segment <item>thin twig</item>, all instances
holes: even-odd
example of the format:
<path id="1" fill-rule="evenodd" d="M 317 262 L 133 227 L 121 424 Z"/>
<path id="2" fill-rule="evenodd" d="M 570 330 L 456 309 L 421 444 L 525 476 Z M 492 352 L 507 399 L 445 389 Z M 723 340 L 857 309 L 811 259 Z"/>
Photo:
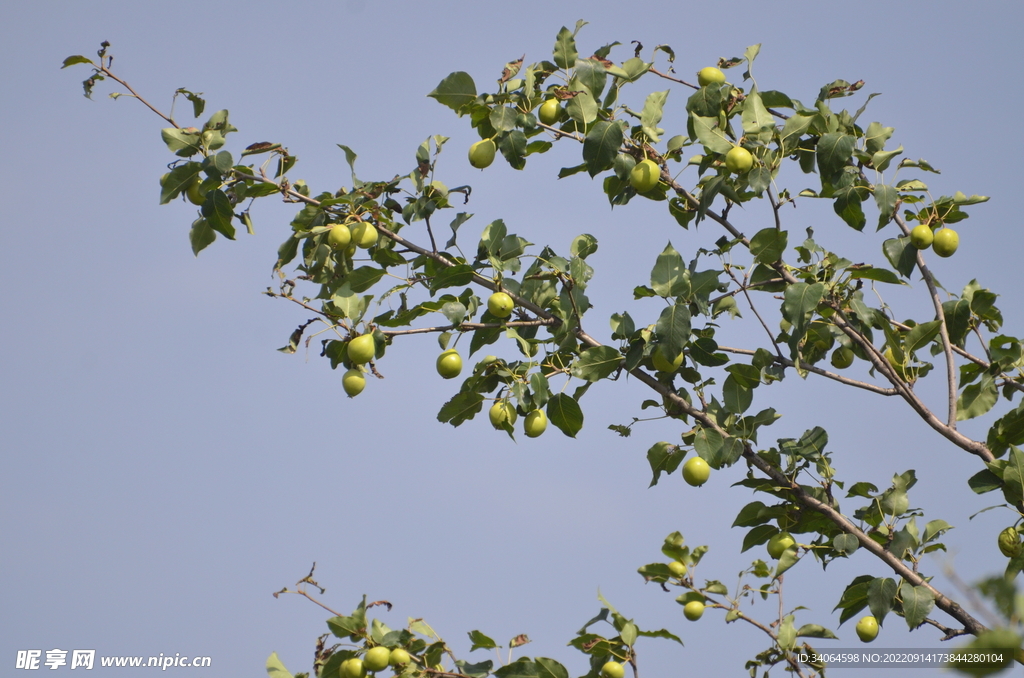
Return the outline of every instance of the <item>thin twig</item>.
<path id="1" fill-rule="evenodd" d="M 889 396 L 900 395 L 895 388 L 887 388 L 853 379 L 819 368 L 801 363 L 801 368 L 810 372 L 844 384 L 869 391 L 880 395 Z M 719 345 L 718 350 L 735 354 L 752 356 L 756 354 L 755 350 L 735 348 Z M 795 363 L 791 360 L 782 356 L 777 356 L 772 359 L 785 367 L 795 367 Z"/>
<path id="2" fill-rule="evenodd" d="M 468 331 L 483 329 L 499 329 L 505 327 L 529 327 L 550 326 L 554 324 L 554 319 L 535 319 L 537 320 L 513 321 L 502 323 L 465 323 L 423 328 L 417 328 L 406 330 L 380 330 L 385 336 L 394 336 L 418 334 L 449 331 L 453 330 Z"/>
<path id="3" fill-rule="evenodd" d="M 724 263 L 724 270 L 743 293 L 746 300 L 751 310 L 766 332 L 776 352 L 776 358 L 782 360 L 782 352 L 771 330 L 766 323 L 757 310 L 749 294 L 747 284 L 748 279 L 745 276 L 743 284 L 739 282 L 733 273 L 730 265 Z"/>
<path id="4" fill-rule="evenodd" d="M 125 81 L 115 75 L 103 64 L 101 59 L 100 69 L 103 74 L 127 88 L 134 98 L 138 100 L 160 117 L 176 128 L 180 128 L 178 124 L 170 117 L 162 113 L 142 97 Z"/>
<path id="5" fill-rule="evenodd" d="M 932 275 L 926 265 L 924 259 L 923 252 L 917 251 L 917 263 L 927 287 L 935 309 L 936 318 L 940 323 L 940 333 L 946 365 L 948 413 L 947 424 L 950 428 L 955 429 L 957 420 L 957 387 L 956 368 L 941 300 Z M 898 212 L 894 212 L 894 220 L 906 236 L 910 236 L 910 229 Z"/>

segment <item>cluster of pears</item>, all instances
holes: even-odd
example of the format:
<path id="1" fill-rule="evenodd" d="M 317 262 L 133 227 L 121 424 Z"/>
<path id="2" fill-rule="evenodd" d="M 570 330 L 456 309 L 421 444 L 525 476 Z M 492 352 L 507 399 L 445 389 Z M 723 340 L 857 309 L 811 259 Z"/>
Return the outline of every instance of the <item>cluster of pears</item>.
<path id="1" fill-rule="evenodd" d="M 463 365 L 462 359 L 456 349 L 446 349 L 438 358 L 436 362 L 436 369 L 439 375 L 446 379 L 453 379 L 461 373 Z M 487 304 L 488 311 L 494 316 L 500 319 L 504 319 L 510 317 L 514 308 L 514 302 L 510 295 L 500 291 L 492 294 L 489 298 Z"/>
<path id="2" fill-rule="evenodd" d="M 343 387 L 348 397 L 355 397 L 364 390 L 366 383 L 364 365 L 372 360 L 376 354 L 376 342 L 372 333 L 363 333 L 349 340 L 346 350 L 349 361 L 355 366 L 343 375 Z M 338 224 L 332 227 L 328 239 L 332 246 L 338 248 L 352 247 L 352 241 L 359 247 L 370 247 L 373 243 L 364 245 L 369 239 L 363 239 L 363 234 L 372 229 L 372 241 L 376 243 L 377 233 L 372 225 L 364 222 L 359 222 L 351 230 L 347 224 Z M 444 350 L 437 358 L 436 369 L 439 375 L 445 379 L 452 379 L 460 375 L 463 367 L 462 358 L 455 348 Z M 508 293 L 498 291 L 492 294 L 488 300 L 487 305 L 490 314 L 501 319 L 510 317 L 515 306 L 514 301 Z M 538 416 L 532 412 L 527 418 L 527 435 L 531 437 L 539 436 L 546 429 L 547 420 L 542 411 Z M 492 424 L 496 420 L 492 414 Z M 512 412 L 514 418 L 515 412 L 513 407 Z M 496 427 L 502 427 L 499 422 Z"/>
<path id="3" fill-rule="evenodd" d="M 706 606 L 703 600 L 692 599 L 687 601 L 684 605 L 684 616 L 690 621 L 698 621 L 702 616 Z M 686 564 L 678 560 L 674 560 L 668 563 L 668 568 L 674 577 L 678 579 L 683 579 L 686 575 L 688 571 Z"/>
<path id="4" fill-rule="evenodd" d="M 503 429 L 506 425 L 513 426 L 518 418 L 518 414 L 514 405 L 507 398 L 495 402 L 491 407 L 488 414 L 490 422 L 495 429 Z M 527 414 L 524 420 L 524 432 L 527 437 L 534 438 L 538 437 L 546 431 L 548 424 L 548 419 L 544 411 L 540 409 L 534 409 Z"/>
<path id="5" fill-rule="evenodd" d="M 360 394 L 364 389 L 366 384 L 365 373 L 362 366 L 374 358 L 376 351 L 376 343 L 372 333 L 365 333 L 352 338 L 347 345 L 347 355 L 351 363 L 356 366 L 345 372 L 342 379 L 344 392 L 350 397 L 354 397 Z"/>
<path id="6" fill-rule="evenodd" d="M 945 258 L 952 256 L 958 248 L 959 238 L 957 231 L 944 226 L 935 231 L 927 224 L 920 224 L 911 230 L 910 236 L 911 244 L 919 250 L 925 250 L 931 247 L 938 256 Z"/>
<path id="7" fill-rule="evenodd" d="M 754 158 L 751 152 L 745 148 L 737 145 L 730 150 L 725 157 L 726 168 L 733 174 L 744 174 L 752 168 L 754 163 Z M 725 84 L 727 78 L 721 69 L 709 66 L 701 69 L 697 74 L 699 87 L 715 86 Z"/>
<path id="8" fill-rule="evenodd" d="M 350 222 L 334 224 L 328 233 L 328 243 L 333 249 L 343 250 L 350 256 L 354 254 L 357 248 L 368 249 L 377 243 L 379 233 L 372 223 L 361 221 Z"/>
<path id="9" fill-rule="evenodd" d="M 474 168 L 483 169 L 491 165 L 495 159 L 497 147 L 493 139 L 487 138 L 476 142 L 470 146 L 468 153 L 469 162 Z M 537 117 L 542 124 L 550 126 L 556 124 L 563 116 L 564 110 L 557 98 L 552 97 L 546 100 L 540 105 Z"/>
<path id="10" fill-rule="evenodd" d="M 514 405 L 507 398 L 495 402 L 491 407 L 488 414 L 490 422 L 495 429 L 504 429 L 506 424 L 512 427 L 518 418 L 518 414 Z M 490 296 L 487 303 L 488 312 L 496 318 L 503 319 L 510 317 L 514 308 L 514 300 L 506 292 L 497 291 Z M 527 414 L 524 420 L 524 432 L 528 438 L 537 438 L 547 430 L 548 420 L 544 411 L 540 409 L 534 409 Z M 485 361 L 490 362 L 490 358 Z"/>
<path id="11" fill-rule="evenodd" d="M 381 671 L 390 666 L 398 670 L 410 662 L 412 658 L 408 651 L 400 647 L 392 649 L 382 646 L 376 646 L 369 649 L 362 658 L 355 657 L 347 659 L 341 664 L 339 672 L 341 678 L 365 678 L 368 672 L 376 672 Z"/>

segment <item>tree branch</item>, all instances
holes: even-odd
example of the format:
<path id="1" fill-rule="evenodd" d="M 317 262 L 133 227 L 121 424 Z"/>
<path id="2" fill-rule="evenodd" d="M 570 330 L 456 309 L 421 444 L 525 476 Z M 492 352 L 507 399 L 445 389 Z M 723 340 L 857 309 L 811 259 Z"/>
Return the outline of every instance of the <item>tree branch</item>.
<path id="1" fill-rule="evenodd" d="M 917 251 L 917 263 L 928 289 L 936 314 L 936 318 L 940 323 L 940 333 L 946 365 L 948 413 L 947 426 L 952 429 L 956 429 L 957 413 L 957 383 L 954 360 L 945 317 L 934 279 L 926 265 L 924 259 L 923 252 Z M 894 220 L 906 236 L 910 236 L 910 229 L 898 212 L 894 212 Z"/>

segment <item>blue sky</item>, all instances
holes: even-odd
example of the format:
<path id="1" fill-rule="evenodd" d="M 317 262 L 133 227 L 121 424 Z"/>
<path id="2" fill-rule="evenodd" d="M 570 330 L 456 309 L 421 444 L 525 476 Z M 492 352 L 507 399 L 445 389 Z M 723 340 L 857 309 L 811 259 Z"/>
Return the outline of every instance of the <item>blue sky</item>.
<path id="1" fill-rule="evenodd" d="M 466 70 L 486 89 L 511 59 L 547 60 L 558 29 L 585 18 L 580 52 L 618 40 L 617 61 L 630 55 L 629 41 L 673 46 L 680 76 L 762 42 L 756 73 L 760 85 L 808 101 L 833 79 L 866 80 L 864 92 L 881 92 L 864 115 L 897 129 L 892 142 L 943 170 L 927 179 L 935 194 L 976 193 L 993 197 L 960 226 L 961 251 L 933 266 L 937 276 L 954 293 L 973 277 L 1000 294 L 1009 334 L 1020 336 L 1018 168 L 1023 149 L 1012 118 L 1023 102 L 1015 59 L 1021 8 L 1008 3 L 933 3 L 925 13 L 912 4 L 735 3 L 697 8 L 671 2 L 580 4 L 569 9 L 555 3 L 183 2 L 167 5 L 105 1 L 89 3 L 23 3 L 3 10 L 0 50 L 7 68 L 0 212 L 0 341 L 1 531 L 0 580 L 6 593 L 0 662 L 9 667 L 19 649 L 96 649 L 98 655 L 209 654 L 210 676 L 261 675 L 267 655 L 276 650 L 292 671 L 307 671 L 327 614 L 304 599 L 269 595 L 305 575 L 314 560 L 327 605 L 347 614 L 364 594 L 396 604 L 382 619 L 394 627 L 423 616 L 465 656 L 467 631 L 478 628 L 500 641 L 527 632 L 526 655 L 557 657 L 579 676 L 583 657 L 564 645 L 598 610 L 597 590 L 643 628 L 669 628 L 687 644 L 640 641 L 641 675 L 679 675 L 680 667 L 735 674 L 765 643 L 749 628 L 723 624 L 720 611 L 689 624 L 669 595 L 643 583 L 635 568 L 657 560 L 664 535 L 680 529 L 690 545 L 711 544 L 701 575 L 731 583 L 750 561 L 731 522 L 750 492 L 730 487 L 745 471 L 726 469 L 697 491 L 674 477 L 649 490 L 645 452 L 656 440 L 678 440 L 679 428 L 653 421 L 623 440 L 604 427 L 639 416 L 644 390 L 635 383 L 599 383 L 584 400 L 588 424 L 575 441 L 556 432 L 514 444 L 480 419 L 456 430 L 435 421 L 437 409 L 457 389 L 434 374 L 435 339 L 404 340 L 388 351 L 384 381 L 349 401 L 335 372 L 313 351 L 287 356 L 275 351 L 308 313 L 261 295 L 295 206 L 266 202 L 255 211 L 256 236 L 218 242 L 194 259 L 186 236 L 195 211 L 181 202 L 158 206 L 158 179 L 170 157 L 159 138 L 161 121 L 131 99 L 108 100 L 117 85 L 103 82 L 91 102 L 80 95 L 86 68 L 58 70 L 63 58 L 111 41 L 115 70 L 162 110 L 177 86 L 205 93 L 209 110 L 230 109 L 236 144 L 278 140 L 300 158 L 292 177 L 330 191 L 350 179 L 338 142 L 356 150 L 360 178 L 385 178 L 410 171 L 416 146 L 433 133 L 451 137 L 437 168 L 448 186 L 472 183 L 470 235 L 497 217 L 533 242 L 566 250 L 575 234 L 593 232 L 602 245 L 592 259 L 595 333 L 608 338 L 602 318 L 631 306 L 633 286 L 645 283 L 655 256 L 669 240 L 686 255 L 720 237 L 710 225 L 682 232 L 657 204 L 637 201 L 611 212 L 597 184 L 581 175 L 556 182 L 558 168 L 578 163 L 576 151 L 560 146 L 517 173 L 499 162 L 483 173 L 468 167 L 463 150 L 476 138 L 468 123 L 425 96 L 449 71 Z M 839 470 L 884 487 L 894 472 L 918 470 L 911 504 L 958 527 L 947 538 L 956 569 L 967 582 L 1002 568 L 994 534 L 1012 521 L 1005 509 L 967 518 L 997 500 L 973 495 L 963 481 L 978 465 L 890 401 L 793 376 L 755 398 L 785 415 L 764 438 L 797 437 L 811 425 L 827 427 Z M 865 555 L 821 569 L 807 561 L 787 577 L 786 605 L 806 605 L 808 619 L 836 628 L 831 610 L 850 578 L 884 571 Z M 805 201 L 785 218 L 793 232 L 812 226 L 820 242 L 855 257 L 879 261 L 878 241 L 838 224 L 828 209 Z M 890 617 L 877 646 L 938 647 L 938 635 Z M 685 92 L 670 94 L 664 127 L 684 120 Z M 886 298 L 917 314 L 922 284 Z M 736 219 L 752 233 L 769 215 L 752 205 Z M 941 392 L 921 384 L 928 402 L 941 406 Z M 856 645 L 849 623 L 836 646 Z M 642 81 L 634 102 L 662 84 Z M 983 438 L 987 419 L 962 428 Z M 795 193 L 810 179 L 789 176 Z M 926 563 L 937 574 L 946 560 Z M 772 618 L 764 604 L 751 612 Z"/>

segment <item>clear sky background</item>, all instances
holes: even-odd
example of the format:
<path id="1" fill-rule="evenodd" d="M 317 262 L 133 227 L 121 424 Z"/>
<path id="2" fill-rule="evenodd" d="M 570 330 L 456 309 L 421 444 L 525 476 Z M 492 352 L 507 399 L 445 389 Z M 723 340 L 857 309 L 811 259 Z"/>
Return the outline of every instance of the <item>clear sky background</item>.
<path id="1" fill-rule="evenodd" d="M 350 181 L 339 142 L 356 150 L 361 179 L 386 178 L 412 170 L 415 147 L 431 134 L 450 135 L 437 174 L 447 185 L 473 184 L 465 244 L 495 217 L 534 242 L 565 250 L 579 232 L 598 236 L 590 331 L 607 340 L 606 317 L 621 310 L 655 321 L 652 305 L 632 312 L 631 294 L 668 240 L 687 257 L 721 236 L 712 223 L 683 232 L 660 205 L 640 200 L 611 212 L 598 184 L 581 175 L 555 182 L 558 168 L 578 164 L 578 148 L 563 144 L 517 173 L 500 161 L 481 174 L 464 160 L 475 132 L 426 95 L 449 71 L 469 70 L 481 89 L 492 88 L 506 61 L 548 59 L 558 28 L 588 20 L 578 38 L 581 54 L 617 40 L 616 61 L 631 56 L 630 40 L 673 46 L 680 77 L 762 42 L 756 73 L 760 85 L 811 103 L 821 86 L 840 77 L 880 93 L 863 117 L 893 126 L 908 158 L 925 158 L 944 173 L 923 177 L 937 196 L 959 190 L 993 196 L 960 225 L 961 247 L 955 258 L 933 262 L 935 274 L 954 293 L 973 277 L 1000 294 L 1010 335 L 1021 336 L 1019 165 L 1024 154 L 1015 114 L 1024 105 L 1017 57 L 1022 11 L 1015 3 L 809 3 L 485 3 L 182 1 L 172 4 L 106 1 L 14 3 L 0 10 L 0 55 L 6 63 L 0 179 L 0 394 L 1 674 L 12 675 L 17 649 L 95 649 L 98 655 L 210 655 L 213 670 L 168 669 L 176 675 L 257 677 L 272 650 L 295 672 L 307 670 L 327 613 L 301 598 L 270 596 L 305 575 L 315 560 L 326 605 L 348 614 L 363 594 L 395 603 L 392 613 L 376 611 L 393 628 L 422 616 L 469 660 L 466 632 L 478 628 L 503 643 L 522 632 L 533 640 L 523 654 L 558 658 L 580 676 L 586 660 L 564 643 L 599 610 L 597 589 L 643 629 L 669 628 L 686 642 L 639 641 L 641 675 L 745 675 L 743 661 L 768 645 L 766 638 L 710 609 L 698 624 L 686 622 L 672 596 L 642 582 L 636 567 L 659 560 L 664 535 L 679 529 L 691 544 L 712 546 L 697 575 L 730 584 L 760 551 L 738 554 L 743 532 L 729 528 L 738 509 L 756 497 L 732 485 L 746 473 L 741 466 L 718 473 L 700 490 L 675 475 L 651 490 L 645 452 L 656 440 L 679 440 L 680 426 L 662 422 L 639 425 L 627 440 L 605 429 L 639 415 L 645 390 L 634 382 L 596 384 L 584 400 L 587 425 L 575 441 L 552 429 L 541 438 L 513 443 L 480 418 L 456 430 L 435 420 L 437 410 L 458 388 L 435 375 L 436 340 L 425 336 L 396 343 L 380 367 L 386 378 L 352 401 L 316 349 L 289 356 L 274 351 L 309 313 L 262 295 L 295 207 L 264 200 L 254 212 L 256 233 L 191 256 L 187 236 L 195 209 L 181 202 L 158 206 L 158 180 L 171 157 L 160 140 L 161 121 L 132 99 L 107 100 L 116 83 L 101 83 L 92 102 L 80 94 L 87 68 L 58 69 L 68 54 L 94 55 L 100 41 L 111 41 L 115 70 L 162 110 L 178 86 L 205 93 L 210 111 L 227 107 L 239 132 L 228 139 L 235 155 L 252 141 L 279 141 L 300 159 L 293 174 L 320 192 Z M 967 582 L 1003 569 L 994 536 L 1013 520 L 1005 509 L 971 516 L 1000 498 L 974 495 L 964 481 L 980 465 L 930 431 L 900 403 L 790 374 L 783 384 L 757 390 L 754 408 L 773 406 L 785 416 L 761 435 L 764 446 L 819 424 L 828 429 L 839 474 L 885 487 L 894 473 L 917 469 L 911 504 L 952 524 L 949 555 L 922 564 L 933 575 L 950 563 Z M 786 606 L 805 605 L 797 621 L 839 625 L 832 611 L 844 586 L 856 575 L 892 576 L 872 557 L 859 553 L 822 571 L 809 559 L 787 575 Z M 878 238 L 838 223 L 828 206 L 804 201 L 784 215 L 794 235 L 813 225 L 819 242 L 856 260 L 882 262 Z M 877 647 L 940 647 L 934 628 L 908 633 L 902 619 L 889 617 Z M 667 136 L 684 131 L 686 90 L 668 97 Z M 733 214 L 748 235 L 768 222 L 761 204 Z M 908 294 L 883 290 L 904 318 L 928 311 Z M 637 106 L 664 83 L 645 79 L 625 96 Z M 825 648 L 858 645 L 849 622 Z M 794 193 L 818 180 L 789 173 L 782 178 Z M 933 378 L 919 388 L 933 406 L 944 402 Z M 729 328 L 721 343 L 751 345 L 744 329 Z M 762 602 L 749 614 L 770 621 L 776 609 Z M 962 429 L 983 438 L 991 416 Z M 128 675 L 130 670 L 96 668 L 91 675 Z"/>

